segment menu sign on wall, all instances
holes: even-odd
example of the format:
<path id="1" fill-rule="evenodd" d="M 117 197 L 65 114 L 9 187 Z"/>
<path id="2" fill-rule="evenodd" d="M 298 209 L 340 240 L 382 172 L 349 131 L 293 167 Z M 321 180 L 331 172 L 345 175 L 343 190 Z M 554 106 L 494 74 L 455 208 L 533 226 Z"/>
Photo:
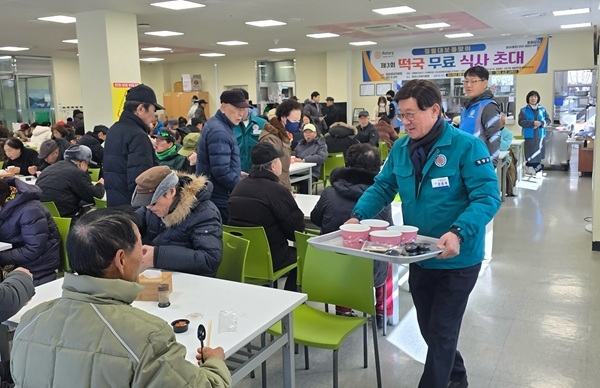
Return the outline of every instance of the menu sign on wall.
<path id="1" fill-rule="evenodd" d="M 362 57 L 363 82 L 372 82 L 394 80 L 423 79 L 461 77 L 466 69 L 479 65 L 487 68 L 491 74 L 535 74 L 548 73 L 548 37 L 542 38 L 525 38 L 515 41 L 500 43 L 500 42 L 442 46 L 408 49 L 363 51 Z"/>

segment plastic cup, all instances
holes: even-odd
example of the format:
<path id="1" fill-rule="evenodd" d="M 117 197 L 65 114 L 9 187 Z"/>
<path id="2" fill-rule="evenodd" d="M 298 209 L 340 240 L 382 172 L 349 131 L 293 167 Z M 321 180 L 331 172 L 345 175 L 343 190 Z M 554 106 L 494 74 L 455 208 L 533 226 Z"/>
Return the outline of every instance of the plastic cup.
<path id="1" fill-rule="evenodd" d="M 402 233 L 402 243 L 407 243 L 416 241 L 419 228 L 417 227 L 406 225 L 394 225 L 396 226 L 391 226 L 387 228 L 387 230 L 396 231 L 398 231 Z"/>
<path id="2" fill-rule="evenodd" d="M 368 240 L 369 236 L 370 228 L 368 225 L 354 224 L 348 224 L 344 225 L 341 225 L 340 228 L 342 239 L 342 246 L 355 249 L 361 249 L 364 242 Z"/>
<path id="3" fill-rule="evenodd" d="M 390 223 L 384 220 L 374 219 L 366 219 L 360 221 L 360 224 L 364 225 L 368 225 L 370 227 L 371 231 L 378 230 L 386 230 Z"/>
<path id="4" fill-rule="evenodd" d="M 400 245 L 402 241 L 402 232 L 391 230 L 376 230 L 370 232 L 369 239 L 372 242 L 394 246 Z"/>

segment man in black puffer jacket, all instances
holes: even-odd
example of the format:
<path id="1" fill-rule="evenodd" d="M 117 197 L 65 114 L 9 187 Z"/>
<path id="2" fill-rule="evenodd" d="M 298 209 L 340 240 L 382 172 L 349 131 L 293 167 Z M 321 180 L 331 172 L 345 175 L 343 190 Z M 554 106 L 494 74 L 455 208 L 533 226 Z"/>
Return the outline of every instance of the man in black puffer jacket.
<path id="1" fill-rule="evenodd" d="M 142 84 L 130 89 L 127 93 L 123 111 L 118 121 L 110 128 L 104 149 L 103 168 L 103 173 L 106 183 L 107 204 L 109 207 L 123 205 L 129 205 L 135 188 L 135 180 L 138 175 L 152 167 L 158 165 L 158 161 L 148 134 L 150 130 L 148 126 L 154 118 L 155 111 L 165 109 L 157 103 L 155 91 Z"/>
<path id="2" fill-rule="evenodd" d="M 104 148 L 102 144 L 106 139 L 107 133 L 108 135 L 109 128 L 103 125 L 96 125 L 93 130 L 93 132 L 86 132 L 80 139 L 78 143 L 79 144 L 89 147 L 92 152 L 92 159 L 98 166 L 102 165 L 104 153 Z"/>

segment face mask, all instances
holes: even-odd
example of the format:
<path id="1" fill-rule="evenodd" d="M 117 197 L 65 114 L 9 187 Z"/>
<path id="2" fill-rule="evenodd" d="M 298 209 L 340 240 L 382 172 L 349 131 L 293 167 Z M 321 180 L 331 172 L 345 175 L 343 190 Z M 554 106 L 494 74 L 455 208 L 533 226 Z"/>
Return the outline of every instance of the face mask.
<path id="1" fill-rule="evenodd" d="M 391 97 L 387 97 L 387 101 L 390 101 L 391 103 L 392 99 Z"/>
<path id="2" fill-rule="evenodd" d="M 381 107 L 383 107 L 387 104 L 383 103 L 380 103 L 379 106 Z"/>
<path id="3" fill-rule="evenodd" d="M 287 119 L 285 126 L 286 130 L 290 132 L 296 132 L 298 131 L 300 126 L 300 122 L 292 122 L 288 120 Z"/>

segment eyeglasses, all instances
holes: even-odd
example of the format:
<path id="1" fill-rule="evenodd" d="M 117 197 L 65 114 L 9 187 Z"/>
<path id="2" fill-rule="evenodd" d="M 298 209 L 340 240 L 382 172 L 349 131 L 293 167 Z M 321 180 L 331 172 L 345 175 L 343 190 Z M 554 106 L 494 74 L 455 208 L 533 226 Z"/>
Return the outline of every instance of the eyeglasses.
<path id="1" fill-rule="evenodd" d="M 466 85 L 473 84 L 477 84 L 478 82 L 482 82 L 486 80 L 479 79 L 471 80 L 465 80 L 467 79 L 463 80 L 463 84 Z"/>
<path id="2" fill-rule="evenodd" d="M 410 122 L 414 121 L 415 117 L 417 113 L 400 113 L 399 116 L 401 119 L 402 120 L 406 119 L 407 120 L 412 121 Z"/>

